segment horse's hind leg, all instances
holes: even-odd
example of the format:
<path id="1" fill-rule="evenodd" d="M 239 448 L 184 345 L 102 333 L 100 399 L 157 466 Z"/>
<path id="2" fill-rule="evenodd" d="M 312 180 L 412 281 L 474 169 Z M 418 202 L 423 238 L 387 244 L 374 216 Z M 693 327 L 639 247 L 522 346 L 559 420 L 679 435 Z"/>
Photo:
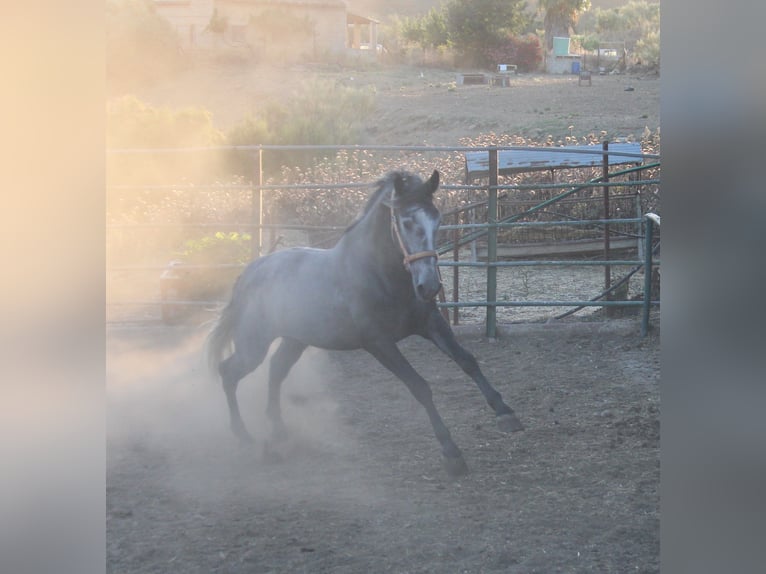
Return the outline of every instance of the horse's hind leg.
<path id="1" fill-rule="evenodd" d="M 473 379 L 485 398 L 490 407 L 494 410 L 499 428 L 506 432 L 520 431 L 524 428 L 512 409 L 504 402 L 500 394 L 488 381 L 482 372 L 474 356 L 458 343 L 449 325 L 438 310 L 434 310 L 429 317 L 426 335 L 438 348 L 457 363 L 463 371 Z"/>
<path id="2" fill-rule="evenodd" d="M 299 359 L 306 347 L 303 343 L 293 339 L 284 338 L 270 361 L 267 414 L 272 426 L 272 436 L 275 441 L 284 438 L 287 433 L 282 417 L 281 408 L 281 385 L 292 367 Z"/>
<path id="3" fill-rule="evenodd" d="M 248 350 L 240 349 L 238 346 L 233 354 L 221 362 L 219 369 L 230 413 L 230 423 L 232 431 L 242 443 L 253 443 L 253 438 L 247 430 L 241 417 L 236 396 L 237 387 L 240 380 L 258 367 L 265 357 L 268 350 L 268 345 L 261 345 L 255 348 L 251 345 Z"/>
<path id="4" fill-rule="evenodd" d="M 376 359 L 404 382 L 412 394 L 426 410 L 433 429 L 437 439 L 441 445 L 444 464 L 449 475 L 456 476 L 468 473 L 468 468 L 459 449 L 452 439 L 448 429 L 442 420 L 432 400 L 432 392 L 426 380 L 418 374 L 401 353 L 394 343 L 387 343 L 379 345 L 370 345 L 365 347 Z"/>

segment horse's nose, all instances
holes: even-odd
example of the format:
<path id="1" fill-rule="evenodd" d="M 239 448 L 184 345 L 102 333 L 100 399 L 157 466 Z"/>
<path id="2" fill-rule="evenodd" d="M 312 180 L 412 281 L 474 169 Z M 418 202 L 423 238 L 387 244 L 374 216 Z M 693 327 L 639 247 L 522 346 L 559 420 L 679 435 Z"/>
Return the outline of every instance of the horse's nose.
<path id="1" fill-rule="evenodd" d="M 437 282 L 432 282 L 428 283 L 422 282 L 416 285 L 416 290 L 418 297 L 422 300 L 426 301 L 430 301 L 434 299 L 438 293 L 441 288 L 441 283 Z"/>

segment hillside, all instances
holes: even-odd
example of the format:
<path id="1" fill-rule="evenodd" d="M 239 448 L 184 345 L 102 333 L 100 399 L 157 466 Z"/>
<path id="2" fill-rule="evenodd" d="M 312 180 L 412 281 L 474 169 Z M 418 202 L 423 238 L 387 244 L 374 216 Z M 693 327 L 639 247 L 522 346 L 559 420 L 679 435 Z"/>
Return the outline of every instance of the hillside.
<path id="1" fill-rule="evenodd" d="M 658 76 L 594 76 L 592 86 L 578 86 L 577 77 L 569 75 L 522 74 L 512 78 L 510 87 L 503 88 L 484 85 L 455 86 L 455 73 L 447 70 L 404 66 L 379 66 L 362 69 L 341 69 L 306 65 L 287 68 L 256 66 L 243 62 L 199 61 L 183 73 L 154 86 L 137 91 L 138 98 L 156 106 L 182 107 L 191 106 L 203 107 L 211 112 L 215 126 L 226 132 L 271 99 L 285 100 L 311 80 L 317 79 L 375 91 L 375 112 L 366 119 L 362 135 L 363 143 L 454 145 L 462 138 L 473 138 L 492 132 L 540 138 L 605 132 L 610 138 L 627 137 L 640 138 L 645 129 L 655 132 L 660 124 L 659 103 L 660 82 Z"/>

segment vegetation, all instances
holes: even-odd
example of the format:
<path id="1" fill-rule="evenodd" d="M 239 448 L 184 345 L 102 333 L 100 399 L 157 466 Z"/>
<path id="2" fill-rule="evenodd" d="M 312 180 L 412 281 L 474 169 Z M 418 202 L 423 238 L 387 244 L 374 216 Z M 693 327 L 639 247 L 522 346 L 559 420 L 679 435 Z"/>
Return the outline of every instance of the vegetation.
<path id="1" fill-rule="evenodd" d="M 358 141 L 362 122 L 375 109 L 375 93 L 369 90 L 339 85 L 327 81 L 313 80 L 305 83 L 302 89 L 283 101 L 265 101 L 254 114 L 248 116 L 225 134 L 214 128 L 211 113 L 202 108 L 189 107 L 177 110 L 151 106 L 130 95 L 115 99 L 107 107 L 107 127 L 106 142 L 108 148 L 183 148 L 269 144 L 338 145 Z M 111 157 L 109 176 L 125 184 L 133 180 L 156 183 L 198 180 L 197 175 L 209 177 L 210 173 L 223 177 L 227 174 L 250 176 L 252 172 L 252 152 L 227 151 L 213 162 L 191 162 L 177 157 L 175 162 L 155 155 L 136 157 Z M 305 165 L 312 163 L 318 155 L 285 151 L 270 157 L 267 171 L 278 173 L 282 164 Z"/>
<path id="2" fill-rule="evenodd" d="M 224 135 L 214 127 L 211 114 L 207 109 L 196 107 L 186 107 L 181 109 L 159 108 L 146 104 L 133 95 L 127 95 L 111 101 L 107 107 L 107 120 L 106 143 L 109 148 L 142 148 L 191 147 L 220 145 L 224 143 Z"/>
<path id="3" fill-rule="evenodd" d="M 415 17 L 395 18 L 393 21 L 397 35 L 407 42 L 418 45 L 425 53 L 430 49 L 434 50 L 448 45 L 449 41 L 445 11 L 443 9 L 431 8 L 425 16 L 419 18 Z"/>
<path id="4" fill-rule="evenodd" d="M 598 7 L 583 14 L 579 20 L 577 33 L 572 36 L 573 44 L 588 52 L 595 52 L 601 44 L 608 42 L 624 43 L 626 51 L 625 67 L 629 69 L 642 69 L 659 70 L 660 64 L 660 5 L 659 1 L 650 2 L 643 0 L 631 0 L 619 6 L 607 9 Z"/>
<path id="5" fill-rule="evenodd" d="M 108 92 L 114 94 L 121 93 L 139 86 L 154 82 L 174 72 L 183 66 L 184 62 L 178 40 L 169 23 L 156 13 L 153 2 L 146 0 L 107 0 L 105 8 L 105 39 L 106 77 Z"/>
<path id="6" fill-rule="evenodd" d="M 116 226 L 106 245 L 110 264 L 141 262 L 162 265 L 177 256 L 187 263 L 239 263 L 250 258 L 250 236 L 244 233 L 212 232 L 199 229 L 229 229 L 223 224 L 250 222 L 252 209 L 253 152 L 197 152 L 120 155 L 108 156 L 107 222 Z M 258 101 L 254 112 L 225 133 L 216 128 L 209 111 L 200 107 L 173 109 L 153 106 L 127 94 L 108 103 L 106 140 L 108 148 L 206 148 L 231 145 L 280 144 L 348 144 L 360 141 L 361 127 L 375 108 L 375 91 L 316 79 L 283 99 Z M 405 168 L 424 174 L 437 167 L 448 181 L 461 181 L 465 163 L 462 153 L 444 154 L 349 151 L 303 154 L 280 151 L 264 153 L 265 184 L 305 184 L 306 189 L 270 190 L 263 195 L 266 222 L 342 228 L 355 218 L 369 194 L 368 187 L 327 188 L 328 183 L 368 183 L 392 168 Z M 536 69 L 542 52 L 539 36 L 522 34 L 529 26 L 529 16 L 522 13 L 523 2 L 453 0 L 440 8 L 432 8 L 421 18 L 400 19 L 402 39 L 424 52 L 451 49 L 475 65 L 517 64 L 522 72 Z M 107 72 L 114 90 L 153 81 L 184 64 L 173 31 L 156 15 L 151 3 L 141 0 L 107 0 Z M 605 11 L 592 21 L 590 41 L 634 34 L 634 54 L 644 62 L 659 61 L 659 11 L 645 2 L 636 1 L 617 12 Z M 594 134 L 558 140 L 489 134 L 461 142 L 469 146 L 500 145 L 564 145 L 599 142 L 602 136 Z M 445 211 L 481 199 L 476 191 L 442 190 L 437 201 Z M 209 294 L 232 282 L 223 272 L 216 274 L 221 283 L 199 282 Z M 642 143 L 646 152 L 658 151 L 659 134 L 647 132 Z M 644 199 L 648 208 L 657 209 L 659 190 L 651 190 Z M 309 239 L 327 247 L 339 231 Z M 528 174 L 506 179 L 506 183 L 533 181 L 537 176 Z M 146 224 L 138 234 L 120 224 Z M 583 172 L 561 175 L 582 181 Z M 225 27 L 225 20 L 217 19 L 210 26 Z M 205 228 L 175 226 L 205 224 Z"/>
<path id="7" fill-rule="evenodd" d="M 581 14 L 590 8 L 590 0 L 539 0 L 539 9 L 544 12 L 544 34 L 547 52 L 549 52 L 553 49 L 553 37 L 570 37 L 570 29 L 574 28 Z"/>
<path id="8" fill-rule="evenodd" d="M 320 80 L 312 80 L 305 83 L 300 91 L 287 100 L 265 102 L 255 115 L 247 117 L 227 134 L 227 142 L 231 145 L 251 145 L 266 144 L 287 145 L 299 143 L 303 145 L 340 145 L 358 141 L 363 120 L 373 112 L 375 107 L 375 93 L 369 90 L 351 87 Z M 317 158 L 317 152 L 305 153 L 284 151 L 270 157 L 265 169 L 269 172 L 278 171 L 281 165 L 308 165 Z M 252 163 L 248 155 L 234 154 L 232 168 L 236 173 L 245 174 L 250 172 Z"/>
<path id="9" fill-rule="evenodd" d="M 449 47 L 461 65 L 490 66 L 489 51 L 521 33 L 528 28 L 530 17 L 525 10 L 525 0 L 450 0 L 445 4 L 430 8 L 428 12 L 421 16 L 393 17 L 384 34 L 391 48 L 401 53 L 403 46 L 414 45 L 422 50 L 424 57 L 429 50 L 437 50 Z"/>
<path id="10" fill-rule="evenodd" d="M 493 46 L 487 49 L 487 59 L 494 65 L 508 63 L 512 63 L 518 66 L 518 71 L 525 72 L 531 72 L 537 69 L 542 61 L 542 48 L 539 38 L 532 33 L 522 37 L 510 36 L 500 40 Z"/>
<path id="11" fill-rule="evenodd" d="M 451 0 L 446 6 L 446 18 L 451 46 L 465 58 L 466 62 L 481 65 L 487 65 L 486 55 L 487 50 L 506 39 L 508 35 L 520 33 L 525 27 L 529 19 L 524 10 L 526 3 L 522 0 Z"/>
<path id="12" fill-rule="evenodd" d="M 186 240 L 177 254 L 184 265 L 200 266 L 200 268 L 184 269 L 180 274 L 181 280 L 182 298 L 193 300 L 204 300 L 215 299 L 230 290 L 236 278 L 241 272 L 241 266 L 251 261 L 251 246 L 252 236 L 248 233 L 231 232 L 227 233 L 219 231 L 205 236 Z M 237 265 L 237 267 L 211 268 L 212 265 Z"/>
<path id="13" fill-rule="evenodd" d="M 161 224 L 156 227 L 142 227 L 139 234 L 127 229 L 110 233 L 107 245 L 107 255 L 110 265 L 143 263 L 163 265 L 179 256 L 185 263 L 202 265 L 241 262 L 251 257 L 249 235 L 243 233 L 205 232 L 192 226 L 183 228 L 171 224 L 201 224 L 225 227 L 233 222 L 246 223 L 251 220 L 251 189 L 244 181 L 234 179 L 213 185 L 186 187 L 181 184 L 154 190 L 115 190 L 107 206 L 107 217 L 110 224 L 138 223 Z M 304 187 L 289 189 L 269 189 L 263 196 L 265 222 L 272 224 L 318 226 L 334 226 L 336 230 L 310 230 L 300 237 L 292 236 L 282 243 L 282 247 L 299 243 L 327 247 L 333 245 L 342 231 L 360 212 L 370 192 L 368 186 L 328 187 L 329 184 L 368 184 L 389 170 L 405 168 L 424 175 L 436 168 L 441 172 L 445 182 L 461 181 L 464 173 L 464 155 L 458 152 L 436 155 L 426 152 L 376 152 L 353 150 L 334 153 L 304 167 L 289 165 L 264 180 L 265 185 L 299 184 Z M 463 146 L 537 146 L 599 144 L 603 136 L 597 133 L 576 137 L 532 139 L 514 135 L 491 133 L 461 141 Z M 183 295 L 188 298 L 211 299 L 221 296 L 231 284 L 238 268 L 209 270 L 185 270 L 185 285 L 194 287 Z M 487 199 L 481 190 L 459 190 L 443 188 L 435 199 L 443 212 Z M 581 182 L 600 175 L 600 168 L 590 170 L 563 170 L 556 173 L 556 182 Z M 589 206 L 557 206 L 553 215 L 560 220 L 569 216 L 599 217 L 599 213 L 588 213 Z M 643 211 L 659 211 L 659 186 L 646 186 L 641 197 Z M 548 174 L 538 172 L 502 177 L 500 184 L 547 182 Z M 557 192 L 549 189 L 531 189 L 514 193 L 514 200 L 542 201 Z M 660 134 L 646 130 L 642 139 L 642 148 L 648 153 L 659 153 Z M 646 179 L 658 177 L 659 169 L 642 173 Z M 267 249 L 276 237 L 267 238 L 263 240 Z M 589 192 L 594 197 L 599 196 L 601 190 L 597 187 Z M 157 289 L 156 278 L 144 288 Z M 456 219 L 445 215 L 445 223 L 454 223 Z"/>
<path id="14" fill-rule="evenodd" d="M 542 51 L 551 51 L 554 37 L 572 37 L 578 47 L 587 51 L 596 51 L 600 42 L 614 41 L 625 42 L 630 58 L 630 64 L 650 68 L 658 68 L 660 55 L 659 35 L 660 7 L 659 1 L 631 0 L 618 7 L 591 9 L 591 0 L 539 0 L 535 17 L 526 10 L 526 2 L 519 0 L 451 0 L 436 7 L 432 6 L 420 16 L 391 17 L 383 35 L 387 44 L 394 53 L 405 54 L 404 46 L 417 46 L 423 53 L 424 58 L 430 52 L 438 52 L 448 47 L 459 65 L 491 66 L 496 63 L 515 63 L 523 70 L 532 71 L 538 68 L 531 35 L 544 42 Z"/>
<path id="15" fill-rule="evenodd" d="M 633 51 L 633 59 L 635 63 L 645 67 L 659 68 L 660 60 L 660 3 L 643 0 L 632 0 L 623 6 L 607 10 L 596 10 L 594 15 L 595 21 L 595 32 L 602 41 L 610 41 L 614 40 L 625 41 L 627 49 Z"/>

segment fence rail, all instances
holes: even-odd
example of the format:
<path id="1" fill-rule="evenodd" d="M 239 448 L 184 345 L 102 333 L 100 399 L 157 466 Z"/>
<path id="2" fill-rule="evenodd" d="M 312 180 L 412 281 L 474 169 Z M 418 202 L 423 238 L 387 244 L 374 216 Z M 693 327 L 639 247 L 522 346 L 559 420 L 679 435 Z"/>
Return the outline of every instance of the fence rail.
<path id="1" fill-rule="evenodd" d="M 485 151 L 488 159 L 488 181 L 485 185 L 443 184 L 445 190 L 481 192 L 487 199 L 452 211 L 457 223 L 441 225 L 445 240 L 439 251 L 442 255 L 452 250 L 457 260 L 440 259 L 439 267 L 454 269 L 454 296 L 457 297 L 457 274 L 460 268 L 483 268 L 486 272 L 486 299 L 442 301 L 438 305 L 445 310 L 478 307 L 485 308 L 486 335 L 496 337 L 497 309 L 505 307 L 642 307 L 642 334 L 647 335 L 651 307 L 659 305 L 659 300 L 651 300 L 652 270 L 661 264 L 653 258 L 655 227 L 659 227 L 659 216 L 651 213 L 619 218 L 609 217 L 609 198 L 612 188 L 637 189 L 660 184 L 660 178 L 637 178 L 643 170 L 660 168 L 659 155 L 610 152 L 606 143 L 602 149 L 592 150 L 557 148 L 546 148 L 546 152 L 597 154 L 602 157 L 604 167 L 601 176 L 585 182 L 565 182 L 499 183 L 498 152 L 512 150 L 528 151 L 538 149 L 518 146 L 462 147 L 422 146 L 235 146 L 226 148 L 142 149 L 108 150 L 111 155 L 179 153 L 220 150 L 253 152 L 255 164 L 253 183 L 246 185 L 109 185 L 110 192 L 128 194 L 137 191 L 178 192 L 209 192 L 224 189 L 240 193 L 251 193 L 251 222 L 218 222 L 170 223 L 156 222 L 107 224 L 108 233 L 162 229 L 223 229 L 246 230 L 252 233 L 252 255 L 257 256 L 263 252 L 263 231 L 290 230 L 324 232 L 337 234 L 345 230 L 343 226 L 312 226 L 263 221 L 263 194 L 274 190 L 361 189 L 369 186 L 369 182 L 327 183 L 263 183 L 263 153 L 271 151 L 338 151 L 342 150 L 452 153 Z M 605 293 L 595 299 L 566 301 L 558 299 L 497 300 L 497 272 L 502 269 L 541 266 L 603 266 L 605 271 Z M 564 227 L 601 228 L 604 239 L 604 256 L 598 259 L 584 260 L 501 260 L 498 254 L 498 233 L 504 230 Z M 592 219 L 541 221 L 518 221 L 558 202 L 569 201 L 578 191 L 603 189 L 606 217 Z M 611 267 L 631 266 L 644 269 L 644 292 L 641 300 L 614 300 L 609 297 Z M 611 257 L 609 239 L 617 225 L 633 225 L 637 231 L 632 235 L 642 242 L 643 257 L 628 259 Z M 162 296 L 158 298 L 118 298 L 107 301 L 111 306 L 156 305 L 164 308 L 207 307 L 222 303 L 219 299 L 200 300 L 181 297 L 169 298 Z M 500 205 L 510 203 L 509 194 L 531 190 L 564 190 L 555 197 L 538 203 L 519 213 L 501 219 Z M 142 262 L 128 263 L 109 262 L 106 273 L 168 272 L 167 264 Z M 459 261 L 457 248 L 480 239 L 486 242 L 486 261 Z M 609 157 L 612 153 L 629 157 L 631 162 L 652 160 L 652 162 L 609 174 Z M 209 265 L 178 264 L 172 267 L 175 272 L 205 269 L 238 270 L 245 264 L 217 263 Z M 459 218 L 472 208 L 474 215 L 480 208 L 487 211 L 483 222 L 460 223 Z M 629 181 L 609 181 L 618 176 L 632 177 Z"/>

